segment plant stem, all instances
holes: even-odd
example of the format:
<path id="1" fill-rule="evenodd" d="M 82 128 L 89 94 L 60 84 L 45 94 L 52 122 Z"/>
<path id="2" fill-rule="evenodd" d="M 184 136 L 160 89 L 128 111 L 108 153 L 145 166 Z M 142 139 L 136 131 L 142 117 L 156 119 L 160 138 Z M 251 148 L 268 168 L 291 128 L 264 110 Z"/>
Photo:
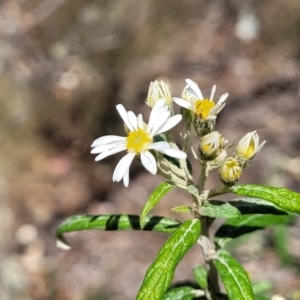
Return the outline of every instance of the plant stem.
<path id="1" fill-rule="evenodd" d="M 227 193 L 230 193 L 230 188 L 222 184 L 222 185 L 219 186 L 209 191 L 208 198 L 209 198 L 219 195 Z"/>
<path id="2" fill-rule="evenodd" d="M 183 137 L 183 142 L 182 151 L 186 152 L 187 153 L 188 148 L 188 144 L 190 136 L 191 130 L 191 122 L 188 122 L 186 125 L 186 129 L 185 133 Z"/>
<path id="3" fill-rule="evenodd" d="M 208 217 L 201 217 L 200 221 L 202 225 L 201 236 L 202 241 L 200 243 L 206 263 L 206 265 L 208 273 L 208 288 L 207 292 L 210 299 L 212 294 L 213 295 L 219 292 L 220 292 L 217 269 L 216 268 L 213 262 L 212 255 L 215 255 L 215 251 L 213 242 L 210 240 L 209 235 L 209 229 L 213 221 L 213 219 Z"/>
<path id="4" fill-rule="evenodd" d="M 207 161 L 203 161 L 202 159 L 201 164 L 201 169 L 197 185 L 200 196 L 204 191 L 204 190 L 206 179 L 207 178 L 206 173 Z"/>
<path id="5" fill-rule="evenodd" d="M 213 295 L 221 291 L 220 290 L 217 271 L 212 259 L 211 256 L 215 254 L 214 244 L 211 240 L 209 236 L 209 230 L 212 223 L 214 219 L 208 217 L 200 216 L 200 219 L 202 226 L 200 241 L 200 243 L 206 263 L 206 266 L 208 274 L 208 288 L 206 292 L 207 299 L 213 299 Z M 207 161 L 201 160 L 201 169 L 197 185 L 198 189 L 200 195 L 204 193 L 205 184 L 207 177 L 206 169 L 207 167 Z M 221 192 L 221 190 L 216 190 L 215 192 Z M 222 190 L 224 193 L 224 188 Z"/>

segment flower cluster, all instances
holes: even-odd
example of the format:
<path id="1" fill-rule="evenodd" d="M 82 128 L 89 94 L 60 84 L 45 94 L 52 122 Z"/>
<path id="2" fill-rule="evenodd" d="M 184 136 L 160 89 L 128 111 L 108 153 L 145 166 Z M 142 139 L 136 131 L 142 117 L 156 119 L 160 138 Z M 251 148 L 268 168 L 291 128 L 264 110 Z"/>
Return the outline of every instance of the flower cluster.
<path id="1" fill-rule="evenodd" d="M 265 143 L 265 141 L 259 144 L 259 137 L 256 131 L 247 133 L 238 143 L 235 149 L 233 157 L 227 157 L 228 142 L 219 132 L 214 130 L 218 113 L 224 108 L 228 93 L 223 93 L 216 104 L 213 99 L 217 88 L 214 84 L 209 98 L 205 98 L 197 84 L 190 79 L 186 79 L 186 85 L 182 92 L 181 97 L 172 97 L 169 85 L 161 81 L 155 81 L 150 83 L 146 104 L 151 110 L 148 124 L 144 122 L 141 114 L 137 115 L 131 111 L 127 111 L 121 103 L 116 107 L 125 125 L 126 136 L 103 136 L 93 141 L 91 153 L 98 154 L 94 160 L 98 161 L 122 151 L 127 151 L 116 167 L 113 174 L 113 181 L 123 181 L 125 186 L 129 186 L 129 167 L 136 157 L 148 171 L 153 174 L 159 173 L 175 182 L 186 180 L 186 185 L 193 180 L 188 167 L 187 154 L 188 149 L 187 145 L 190 134 L 190 125 L 192 124 L 199 139 L 198 156 L 195 154 L 202 166 L 206 167 L 206 173 L 215 168 L 219 168 L 220 180 L 226 185 L 230 186 L 235 184 Z M 182 118 L 186 121 L 187 131 L 183 135 L 183 146 L 181 151 L 175 143 L 170 130 L 180 122 Z M 173 102 L 179 105 L 182 109 L 182 114 L 174 114 Z M 169 170 L 164 170 L 162 166 L 167 166 Z"/>

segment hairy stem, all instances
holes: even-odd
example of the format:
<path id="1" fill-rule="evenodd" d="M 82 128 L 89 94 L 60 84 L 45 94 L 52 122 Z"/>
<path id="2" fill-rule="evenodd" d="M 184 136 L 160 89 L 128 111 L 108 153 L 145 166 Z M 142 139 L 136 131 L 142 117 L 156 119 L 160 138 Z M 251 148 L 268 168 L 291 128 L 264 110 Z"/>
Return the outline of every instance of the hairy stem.
<path id="1" fill-rule="evenodd" d="M 197 185 L 200 196 L 204 191 L 205 184 L 207 177 L 206 173 L 207 161 L 203 161 L 202 159 L 201 164 L 201 169 Z"/>
<path id="2" fill-rule="evenodd" d="M 208 198 L 209 198 L 219 195 L 223 194 L 230 193 L 230 191 L 229 187 L 226 186 L 222 184 L 222 185 L 219 186 L 209 191 Z"/>
<path id="3" fill-rule="evenodd" d="M 183 136 L 183 142 L 182 151 L 186 152 L 187 154 L 188 148 L 188 144 L 190 136 L 191 130 L 191 122 L 188 122 L 186 125 L 186 130 Z"/>
<path id="4" fill-rule="evenodd" d="M 202 235 L 200 239 L 199 243 L 201 246 L 206 263 L 206 265 L 208 273 L 208 288 L 206 292 L 208 298 L 212 299 L 212 295 L 216 294 L 216 293 L 220 292 L 217 269 L 216 268 L 213 262 L 213 257 L 215 254 L 214 244 L 213 243 L 209 237 L 209 229 L 213 221 L 213 219 L 208 217 L 201 217 L 202 231 Z"/>

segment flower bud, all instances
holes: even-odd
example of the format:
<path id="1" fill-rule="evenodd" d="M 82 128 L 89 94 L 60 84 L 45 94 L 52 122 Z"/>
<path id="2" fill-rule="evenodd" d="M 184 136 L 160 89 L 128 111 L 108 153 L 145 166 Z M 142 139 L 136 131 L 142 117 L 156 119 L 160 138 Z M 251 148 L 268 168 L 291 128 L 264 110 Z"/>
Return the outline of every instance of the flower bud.
<path id="1" fill-rule="evenodd" d="M 219 169 L 219 174 L 221 182 L 228 186 L 232 186 L 237 183 L 242 173 L 242 169 L 236 159 L 232 157 L 229 157 L 223 162 Z"/>
<path id="2" fill-rule="evenodd" d="M 202 159 L 209 160 L 214 160 L 221 153 L 224 148 L 224 147 L 228 141 L 224 139 L 222 135 L 218 132 L 214 131 L 204 136 L 200 139 L 199 151 L 199 155 Z"/>
<path id="3" fill-rule="evenodd" d="M 235 150 L 235 158 L 237 159 L 241 166 L 244 171 L 249 165 L 257 153 L 261 150 L 265 143 L 265 141 L 263 141 L 259 146 L 259 137 L 256 131 L 255 131 L 247 133 L 247 134 L 239 141 Z"/>
<path id="4" fill-rule="evenodd" d="M 156 80 L 156 81 L 150 83 L 148 94 L 146 101 L 146 103 L 151 109 L 160 99 L 164 98 L 166 100 L 165 105 L 169 106 L 170 108 L 172 105 L 172 99 L 171 92 L 169 86 L 169 85 L 162 81 L 160 81 L 160 82 Z"/>

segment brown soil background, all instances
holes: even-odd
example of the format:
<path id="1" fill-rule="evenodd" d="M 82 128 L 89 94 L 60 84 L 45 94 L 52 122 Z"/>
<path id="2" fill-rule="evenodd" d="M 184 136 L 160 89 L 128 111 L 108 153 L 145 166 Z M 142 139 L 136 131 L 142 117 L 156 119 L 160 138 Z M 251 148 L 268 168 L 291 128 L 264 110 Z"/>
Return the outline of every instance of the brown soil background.
<path id="1" fill-rule="evenodd" d="M 9 0 L 0 2 L 0 219 L 1 223 L 0 256 L 0 300 L 7 300 L 91 300 L 96 299 L 133 300 L 144 274 L 167 236 L 156 233 L 126 232 L 82 232 L 68 235 L 72 248 L 68 253 L 55 247 L 54 233 L 57 226 L 71 214 L 139 213 L 149 194 L 163 179 L 148 174 L 137 164 L 132 165 L 130 185 L 127 189 L 111 180 L 113 170 L 121 155 L 117 155 L 97 163 L 89 152 L 92 141 L 99 136 L 109 134 L 123 134 L 123 127 L 115 109 L 116 104 L 121 103 L 136 112 L 149 113 L 144 104 L 150 80 L 163 79 L 171 85 L 173 95 L 180 95 L 186 77 L 198 82 L 207 96 L 213 84 L 217 84 L 217 97 L 226 92 L 230 94 L 225 108 L 219 116 L 217 127 L 229 141 L 238 140 L 249 131 L 257 130 L 262 140 L 268 140 L 266 145 L 244 175 L 241 182 L 285 186 L 300 193 L 300 100 L 299 96 L 300 24 L 300 1 L 289 0 L 257 1 L 218 0 L 208 1 L 192 0 L 178 1 L 138 0 L 116 1 L 52 0 Z M 287 244 L 291 259 L 290 265 L 282 265 L 274 246 L 275 230 L 271 229 L 248 237 L 234 252 L 254 280 L 269 279 L 273 285 L 272 292 L 284 295 L 289 299 L 300 299 L 300 222 L 288 230 Z M 170 212 L 170 208 L 189 201 L 188 194 L 174 190 L 152 212 L 183 220 L 186 216 Z M 174 277 L 175 282 L 192 279 L 192 266 L 202 262 L 200 250 L 196 245 L 179 266 Z M 207 189 L 217 184 L 217 175 L 208 181 Z M 249 28 L 254 30 L 250 36 L 246 34 Z"/>

